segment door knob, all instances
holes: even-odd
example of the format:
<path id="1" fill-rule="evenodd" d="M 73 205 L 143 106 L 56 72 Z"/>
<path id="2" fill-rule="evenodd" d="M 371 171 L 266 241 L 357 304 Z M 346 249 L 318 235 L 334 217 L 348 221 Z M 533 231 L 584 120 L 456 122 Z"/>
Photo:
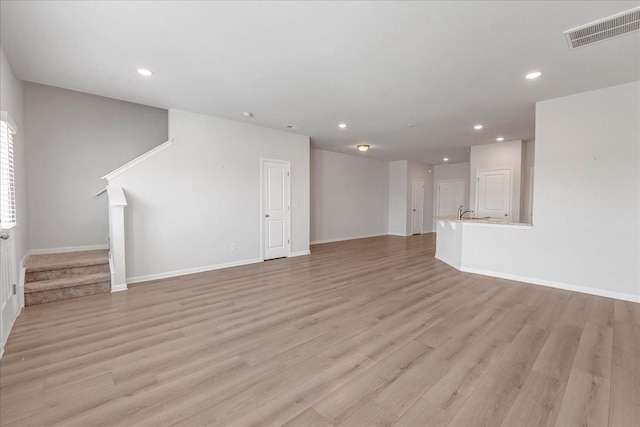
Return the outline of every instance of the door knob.
<path id="1" fill-rule="evenodd" d="M 2 234 L 1 236 L 0 234 L 0 239 L 5 240 L 9 239 L 10 236 L 7 234 Z"/>
<path id="2" fill-rule="evenodd" d="M 266 219 L 267 218 L 271 216 L 269 214 L 265 214 Z"/>

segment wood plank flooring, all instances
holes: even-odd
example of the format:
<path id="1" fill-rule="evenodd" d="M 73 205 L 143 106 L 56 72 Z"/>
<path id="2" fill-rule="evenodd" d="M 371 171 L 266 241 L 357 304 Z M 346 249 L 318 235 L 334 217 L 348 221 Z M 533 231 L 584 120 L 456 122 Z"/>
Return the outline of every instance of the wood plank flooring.
<path id="1" fill-rule="evenodd" d="M 309 426 L 611 426 L 640 426 L 640 305 L 549 288 L 462 273 L 434 259 L 434 235 L 406 237 L 387 236 L 312 246 L 312 255 L 139 284 L 122 293 L 98 295 L 26 308 L 14 327 L 0 365 L 0 424 L 4 426 L 80 426 L 105 425 L 139 426 L 264 425 Z"/>

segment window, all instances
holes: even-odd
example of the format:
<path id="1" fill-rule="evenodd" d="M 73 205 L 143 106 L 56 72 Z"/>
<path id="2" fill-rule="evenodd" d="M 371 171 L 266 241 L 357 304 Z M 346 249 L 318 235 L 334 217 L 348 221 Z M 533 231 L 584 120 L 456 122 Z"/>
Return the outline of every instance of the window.
<path id="1" fill-rule="evenodd" d="M 4 229 L 8 229 L 16 225 L 15 189 L 14 170 L 13 143 L 13 136 L 15 133 L 15 127 L 12 122 L 7 113 L 3 111 L 0 116 L 0 228 Z"/>

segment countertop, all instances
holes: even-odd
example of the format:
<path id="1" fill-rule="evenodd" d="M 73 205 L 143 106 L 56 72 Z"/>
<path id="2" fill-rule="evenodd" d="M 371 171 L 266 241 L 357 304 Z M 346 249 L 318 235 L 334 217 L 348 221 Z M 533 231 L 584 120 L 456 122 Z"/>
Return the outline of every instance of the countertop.
<path id="1" fill-rule="evenodd" d="M 530 227 L 533 225 L 529 223 L 514 222 L 512 221 L 503 220 L 495 218 L 487 218 L 467 217 L 463 217 L 461 221 L 455 216 L 435 216 L 434 219 L 439 220 L 443 220 L 457 222 L 461 222 L 467 224 L 481 224 L 498 225 L 519 226 L 523 226 Z"/>

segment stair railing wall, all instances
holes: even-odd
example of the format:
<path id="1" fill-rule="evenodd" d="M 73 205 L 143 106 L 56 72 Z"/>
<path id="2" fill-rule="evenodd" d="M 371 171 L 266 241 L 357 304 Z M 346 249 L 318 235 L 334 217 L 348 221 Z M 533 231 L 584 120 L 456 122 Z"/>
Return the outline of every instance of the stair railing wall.
<path id="1" fill-rule="evenodd" d="M 127 205 L 126 197 L 122 188 L 108 185 L 107 191 L 109 202 L 109 257 L 111 269 L 111 291 L 114 292 L 127 290 L 126 273 L 125 248 L 125 231 L 124 210 Z"/>

